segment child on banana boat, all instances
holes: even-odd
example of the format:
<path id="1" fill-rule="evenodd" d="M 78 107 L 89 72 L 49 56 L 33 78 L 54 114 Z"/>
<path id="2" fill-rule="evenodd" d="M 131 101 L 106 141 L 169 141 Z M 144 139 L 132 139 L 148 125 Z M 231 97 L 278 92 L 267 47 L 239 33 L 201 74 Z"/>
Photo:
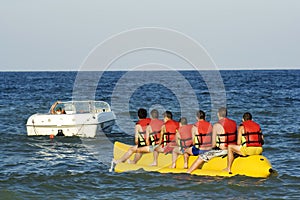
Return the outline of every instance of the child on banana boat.
<path id="1" fill-rule="evenodd" d="M 193 126 L 192 124 L 188 124 L 187 120 L 185 117 L 181 117 L 179 121 L 179 129 L 177 130 L 176 137 L 177 146 L 175 147 L 174 148 L 172 152 L 172 164 L 171 168 L 176 168 L 176 161 L 179 154 L 182 155 L 186 149 L 193 145 L 193 141 L 192 130 Z M 187 167 L 188 166 L 184 167 L 187 168 Z"/>

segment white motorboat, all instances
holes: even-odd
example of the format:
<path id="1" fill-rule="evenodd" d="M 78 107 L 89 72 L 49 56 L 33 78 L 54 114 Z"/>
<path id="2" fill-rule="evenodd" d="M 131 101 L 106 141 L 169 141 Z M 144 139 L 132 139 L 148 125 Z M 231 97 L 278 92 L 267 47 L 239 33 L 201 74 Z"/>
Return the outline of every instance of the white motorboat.
<path id="1" fill-rule="evenodd" d="M 64 102 L 57 102 L 50 108 L 49 113 L 43 114 L 35 114 L 29 117 L 26 124 L 28 136 L 43 136 L 47 135 L 52 136 L 69 136 L 90 137 L 94 137 L 99 129 L 106 133 L 110 132 L 115 122 L 116 116 L 111 110 L 110 106 L 107 102 L 101 101 L 68 101 Z"/>

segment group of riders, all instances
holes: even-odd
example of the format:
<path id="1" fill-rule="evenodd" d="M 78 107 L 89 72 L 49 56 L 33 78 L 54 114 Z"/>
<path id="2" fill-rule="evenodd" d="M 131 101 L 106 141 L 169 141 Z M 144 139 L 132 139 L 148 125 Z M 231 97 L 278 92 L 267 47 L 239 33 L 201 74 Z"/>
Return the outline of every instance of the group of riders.
<path id="1" fill-rule="evenodd" d="M 166 110 L 163 114 L 163 120 L 160 120 L 158 111 L 154 109 L 150 112 L 151 118 L 147 118 L 147 111 L 143 108 L 138 109 L 138 121 L 135 126 L 135 145 L 130 148 L 119 160 L 113 160 L 114 164 L 127 161 L 131 163 L 137 163 L 141 158 L 143 153 L 153 152 L 153 161 L 152 166 L 158 165 L 158 157 L 159 153 L 172 153 L 172 163 L 171 168 L 176 168 L 176 161 L 179 154 L 184 155 L 184 168 L 186 168 L 188 173 L 192 172 L 204 163 L 217 156 L 227 156 L 227 166 L 224 170 L 231 173 L 231 167 L 234 160 L 234 154 L 238 154 L 244 156 L 261 154 L 263 150 L 262 146 L 264 143 L 263 135 L 260 126 L 252 120 L 252 115 L 248 112 L 244 113 L 241 123 L 238 128 L 235 121 L 227 117 L 227 108 L 221 107 L 217 114 L 219 121 L 213 125 L 205 119 L 205 111 L 199 110 L 196 114 L 197 122 L 189 125 L 185 117 L 180 118 L 179 122 L 173 120 L 172 112 Z M 188 160 L 190 155 L 199 156 L 188 169 Z M 133 153 L 136 153 L 133 160 L 128 160 Z"/>

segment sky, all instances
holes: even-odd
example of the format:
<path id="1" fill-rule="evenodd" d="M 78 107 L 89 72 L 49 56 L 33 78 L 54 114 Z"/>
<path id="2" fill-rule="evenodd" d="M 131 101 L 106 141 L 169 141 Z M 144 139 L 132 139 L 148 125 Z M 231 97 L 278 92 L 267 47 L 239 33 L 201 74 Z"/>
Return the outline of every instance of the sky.
<path id="1" fill-rule="evenodd" d="M 147 27 L 158 27 L 177 31 L 186 35 L 199 43 L 208 53 L 219 69 L 300 69 L 300 53 L 299 49 L 300 41 L 300 0 L 232 0 L 186 1 L 166 0 L 162 1 L 154 0 L 149 1 L 139 0 L 116 1 L 88 0 L 0 0 L 0 71 L 51 71 L 55 70 L 77 71 L 90 53 L 95 47 L 112 36 L 133 29 Z M 169 54 L 145 51 L 123 57 L 114 63 L 115 68 L 152 62 L 159 63 L 168 59 L 180 66 L 184 69 L 188 69 L 184 62 L 182 63 Z"/>

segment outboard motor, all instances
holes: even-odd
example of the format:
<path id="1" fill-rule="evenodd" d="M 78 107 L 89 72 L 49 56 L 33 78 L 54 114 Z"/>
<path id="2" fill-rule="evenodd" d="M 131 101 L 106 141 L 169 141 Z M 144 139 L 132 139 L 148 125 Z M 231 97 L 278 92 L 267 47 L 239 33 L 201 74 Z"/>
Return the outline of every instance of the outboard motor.
<path id="1" fill-rule="evenodd" d="M 60 128 L 60 130 L 58 130 L 58 132 L 56 136 L 64 136 L 63 132 Z"/>

